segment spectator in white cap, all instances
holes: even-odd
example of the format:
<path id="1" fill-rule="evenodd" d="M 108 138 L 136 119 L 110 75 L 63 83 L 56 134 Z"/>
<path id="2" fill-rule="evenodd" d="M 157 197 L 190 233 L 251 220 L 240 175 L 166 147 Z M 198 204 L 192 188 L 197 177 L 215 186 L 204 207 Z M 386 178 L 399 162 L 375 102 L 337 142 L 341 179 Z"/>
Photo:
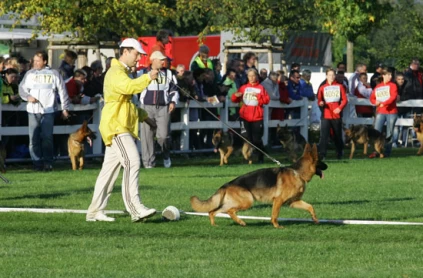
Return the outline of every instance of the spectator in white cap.
<path id="1" fill-rule="evenodd" d="M 86 221 L 114 221 L 114 218 L 108 217 L 104 212 L 121 167 L 125 168 L 122 183 L 122 195 L 126 210 L 131 216 L 133 222 L 138 222 L 155 214 L 156 210 L 148 208 L 142 204 L 139 194 L 138 185 L 140 162 L 139 153 L 134 139 L 138 139 L 138 131 L 139 121 L 149 121 L 147 113 L 143 110 L 136 107 L 131 101 L 132 96 L 144 90 L 153 80 L 157 79 L 158 70 L 152 70 L 148 73 L 134 79 L 129 78 L 130 67 L 135 66 L 141 55 L 146 54 L 137 40 L 130 38 L 123 40 L 120 46 L 120 60 L 113 59 L 104 81 L 104 103 L 99 130 L 106 147 L 103 165 L 96 182 L 92 201 L 86 216 Z"/>
<path id="2" fill-rule="evenodd" d="M 159 70 L 159 74 L 157 79 L 151 82 L 149 86 L 142 91 L 140 98 L 140 106 L 148 113 L 148 117 L 152 119 L 157 124 L 157 129 L 154 129 L 150 126 L 144 123 L 142 124 L 141 129 L 142 138 L 141 143 L 142 157 L 142 161 L 145 168 L 154 168 L 156 165 L 156 160 L 154 148 L 154 134 L 157 139 L 158 144 L 160 145 L 164 160 L 163 165 L 167 168 L 171 167 L 170 152 L 170 145 L 169 128 L 170 114 L 175 110 L 175 106 L 179 99 L 179 94 L 176 87 L 177 81 L 176 76 L 173 75 L 172 71 L 164 67 L 167 57 L 159 51 L 155 51 L 150 55 L 151 67 L 151 71 Z"/>

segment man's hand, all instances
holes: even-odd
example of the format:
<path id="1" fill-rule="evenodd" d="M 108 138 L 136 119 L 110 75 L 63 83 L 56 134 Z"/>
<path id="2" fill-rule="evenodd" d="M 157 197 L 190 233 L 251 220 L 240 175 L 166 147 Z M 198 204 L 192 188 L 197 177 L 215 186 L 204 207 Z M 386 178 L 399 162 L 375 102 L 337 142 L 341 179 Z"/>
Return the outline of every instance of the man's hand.
<path id="1" fill-rule="evenodd" d="M 154 131 L 157 129 L 157 125 L 151 118 L 147 117 L 144 121 L 145 123 L 149 125 L 151 130 Z"/>
<path id="2" fill-rule="evenodd" d="M 31 96 L 28 96 L 27 98 L 27 102 L 35 103 L 39 102 L 37 101 L 39 100 Z"/>
<path id="3" fill-rule="evenodd" d="M 171 102 L 169 105 L 169 109 L 168 110 L 169 114 L 173 112 L 175 109 L 175 103 Z"/>
<path id="4" fill-rule="evenodd" d="M 335 114 L 339 114 L 341 111 L 341 109 L 339 108 L 337 108 L 333 111 Z"/>
<path id="5" fill-rule="evenodd" d="M 320 107 L 324 106 L 324 102 L 322 100 L 320 103 L 319 101 L 319 106 L 322 106 Z"/>
<path id="6" fill-rule="evenodd" d="M 62 117 L 65 121 L 66 120 L 69 118 L 69 114 L 68 110 L 63 110 L 62 113 Z"/>
<path id="7" fill-rule="evenodd" d="M 154 69 L 149 72 L 149 73 L 151 80 L 153 80 L 157 79 L 159 71 Z"/>
<path id="8" fill-rule="evenodd" d="M 237 92 L 236 91 L 235 96 L 238 97 L 242 96 L 242 93 L 241 92 Z"/>

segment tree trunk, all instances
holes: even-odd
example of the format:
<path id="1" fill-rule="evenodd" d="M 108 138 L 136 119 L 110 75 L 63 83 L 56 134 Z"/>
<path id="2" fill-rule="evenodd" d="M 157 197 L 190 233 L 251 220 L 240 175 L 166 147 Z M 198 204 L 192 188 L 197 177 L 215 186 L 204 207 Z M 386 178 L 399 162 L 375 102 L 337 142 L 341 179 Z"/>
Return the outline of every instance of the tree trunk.
<path id="1" fill-rule="evenodd" d="M 78 53 L 78 58 L 77 63 L 78 61 L 78 68 L 83 68 L 81 67 L 87 66 L 88 61 L 87 54 L 87 49 L 79 49 L 77 55 Z"/>
<path id="2" fill-rule="evenodd" d="M 354 58 L 353 51 L 354 43 L 348 40 L 347 43 L 347 62 L 346 60 L 347 66 L 347 72 L 351 72 L 350 73 L 355 71 L 354 68 Z"/>

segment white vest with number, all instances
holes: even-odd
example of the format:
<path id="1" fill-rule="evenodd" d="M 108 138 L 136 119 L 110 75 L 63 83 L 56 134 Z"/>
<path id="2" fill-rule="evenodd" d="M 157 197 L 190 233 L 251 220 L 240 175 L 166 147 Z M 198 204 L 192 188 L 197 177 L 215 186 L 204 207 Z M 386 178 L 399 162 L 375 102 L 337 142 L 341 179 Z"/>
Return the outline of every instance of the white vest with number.
<path id="1" fill-rule="evenodd" d="M 258 102 L 257 95 L 260 94 L 261 90 L 257 88 L 253 88 L 249 87 L 245 89 L 243 96 L 243 103 L 249 106 L 258 106 Z"/>
<path id="2" fill-rule="evenodd" d="M 341 98 L 341 93 L 340 86 L 332 85 L 333 86 L 328 86 L 324 88 L 323 95 L 323 97 L 326 103 L 332 103 L 339 102 Z"/>
<path id="3" fill-rule="evenodd" d="M 384 102 L 388 100 L 390 97 L 390 86 L 382 86 L 377 88 L 376 87 L 375 92 L 376 100 L 380 102 Z"/>

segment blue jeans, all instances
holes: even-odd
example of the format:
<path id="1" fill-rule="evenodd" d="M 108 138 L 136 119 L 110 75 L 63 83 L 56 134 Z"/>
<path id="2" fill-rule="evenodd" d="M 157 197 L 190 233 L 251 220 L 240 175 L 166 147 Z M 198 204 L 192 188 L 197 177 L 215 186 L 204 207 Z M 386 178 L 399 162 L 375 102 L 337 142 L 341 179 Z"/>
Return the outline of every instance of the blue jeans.
<path id="1" fill-rule="evenodd" d="M 395 126 L 393 133 L 393 143 L 398 143 L 398 140 L 401 139 L 403 143 L 404 141 L 405 143 L 406 134 L 407 130 L 402 127 L 404 126 Z M 412 116 L 411 112 L 407 112 L 409 113 L 402 114 L 398 114 L 398 118 L 412 118 Z"/>
<path id="2" fill-rule="evenodd" d="M 375 129 L 379 131 L 380 132 L 382 132 L 384 125 L 386 121 L 386 133 L 385 152 L 385 156 L 390 156 L 392 148 L 393 138 L 393 132 L 398 115 L 396 114 L 379 114 L 379 112 L 376 116 L 375 125 Z"/>
<path id="3" fill-rule="evenodd" d="M 53 141 L 54 113 L 43 114 L 39 114 L 28 113 L 28 119 L 29 135 L 30 143 L 29 147 L 30 153 L 33 163 L 35 167 L 43 167 L 44 164 L 51 165 L 53 161 Z"/>

